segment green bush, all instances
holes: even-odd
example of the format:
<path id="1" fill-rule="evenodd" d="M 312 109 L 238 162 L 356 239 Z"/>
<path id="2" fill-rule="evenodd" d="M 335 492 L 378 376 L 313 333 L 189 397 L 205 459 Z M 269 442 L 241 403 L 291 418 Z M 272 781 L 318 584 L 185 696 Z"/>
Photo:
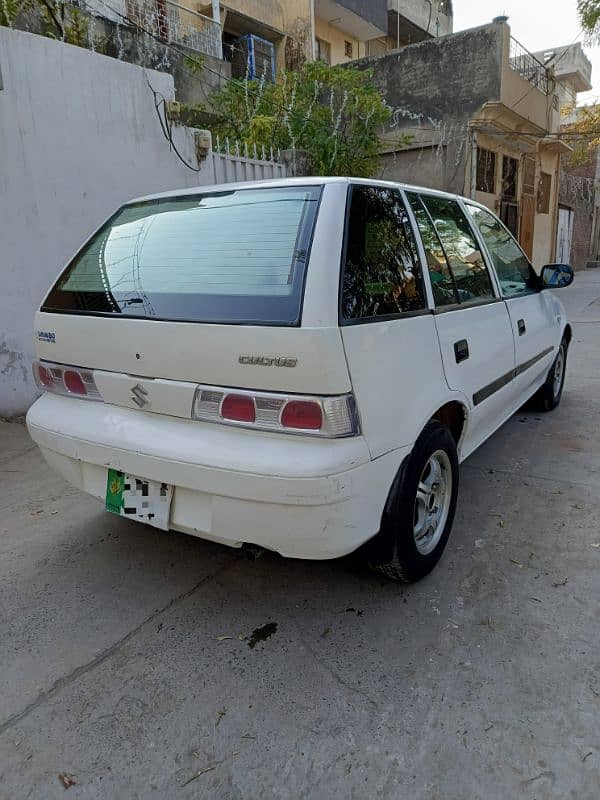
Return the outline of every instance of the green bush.
<path id="1" fill-rule="evenodd" d="M 276 84 L 260 80 L 233 80 L 211 96 L 211 107 L 219 110 L 220 120 L 214 130 L 221 138 L 228 137 L 257 150 L 295 149 L 305 151 L 310 159 L 313 173 L 317 175 L 371 176 L 377 169 L 381 131 L 392 115 L 382 96 L 373 85 L 371 72 L 354 67 L 330 66 L 322 62 L 305 63 L 296 71 L 284 71 Z"/>

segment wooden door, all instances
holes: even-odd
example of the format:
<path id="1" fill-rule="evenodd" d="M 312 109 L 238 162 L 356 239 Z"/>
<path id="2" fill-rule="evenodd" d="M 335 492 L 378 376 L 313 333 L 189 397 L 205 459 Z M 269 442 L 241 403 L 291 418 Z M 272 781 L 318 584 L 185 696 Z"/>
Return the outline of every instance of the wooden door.
<path id="1" fill-rule="evenodd" d="M 534 232 L 536 207 L 535 206 L 535 196 L 523 194 L 522 198 L 521 211 L 521 220 L 519 240 L 522 247 L 527 256 L 532 260 L 533 254 Z"/>

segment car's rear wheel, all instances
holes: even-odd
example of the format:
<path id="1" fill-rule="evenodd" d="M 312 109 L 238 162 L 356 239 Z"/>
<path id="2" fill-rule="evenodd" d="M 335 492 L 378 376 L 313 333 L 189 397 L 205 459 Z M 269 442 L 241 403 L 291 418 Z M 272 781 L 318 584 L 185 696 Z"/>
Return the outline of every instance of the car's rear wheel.
<path id="1" fill-rule="evenodd" d="M 568 349 L 568 344 L 567 339 L 563 336 L 558 353 L 543 385 L 533 397 L 532 402 L 533 407 L 538 408 L 544 411 L 550 411 L 556 408 L 560 403 L 563 391 L 565 379 Z"/>
<path id="2" fill-rule="evenodd" d="M 417 441 L 411 454 L 403 464 L 391 490 L 379 533 L 366 546 L 366 556 L 370 567 L 389 579 L 410 582 L 419 580 L 430 572 L 438 562 L 448 541 L 455 514 L 459 477 L 459 470 L 456 445 L 450 431 L 438 421 L 431 421 Z"/>

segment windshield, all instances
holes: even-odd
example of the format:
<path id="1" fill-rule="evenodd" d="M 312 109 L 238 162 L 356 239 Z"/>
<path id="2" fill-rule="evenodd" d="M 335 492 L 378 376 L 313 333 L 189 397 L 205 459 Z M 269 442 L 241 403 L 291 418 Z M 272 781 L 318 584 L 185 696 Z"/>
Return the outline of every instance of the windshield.
<path id="1" fill-rule="evenodd" d="M 42 311 L 93 314 L 118 314 L 122 316 L 188 321 L 295 325 L 299 323 L 305 273 L 321 187 L 258 188 L 173 197 L 131 204 L 123 207 L 94 235 L 63 273 L 42 307 Z"/>

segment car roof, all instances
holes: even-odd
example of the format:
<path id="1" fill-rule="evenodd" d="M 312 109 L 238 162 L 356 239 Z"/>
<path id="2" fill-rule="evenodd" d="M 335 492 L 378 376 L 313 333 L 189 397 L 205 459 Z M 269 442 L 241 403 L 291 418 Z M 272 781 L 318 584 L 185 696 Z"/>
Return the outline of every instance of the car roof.
<path id="1" fill-rule="evenodd" d="M 372 179 L 345 177 L 302 177 L 300 178 L 282 178 L 197 186 L 153 194 L 132 199 L 129 203 L 144 202 L 159 199 L 183 197 L 209 193 L 228 192 L 235 190 L 255 188 L 280 188 L 290 186 L 304 186 L 334 184 L 357 184 L 388 187 L 433 195 L 451 199 L 469 199 L 462 196 L 430 188 L 390 181 Z"/>

